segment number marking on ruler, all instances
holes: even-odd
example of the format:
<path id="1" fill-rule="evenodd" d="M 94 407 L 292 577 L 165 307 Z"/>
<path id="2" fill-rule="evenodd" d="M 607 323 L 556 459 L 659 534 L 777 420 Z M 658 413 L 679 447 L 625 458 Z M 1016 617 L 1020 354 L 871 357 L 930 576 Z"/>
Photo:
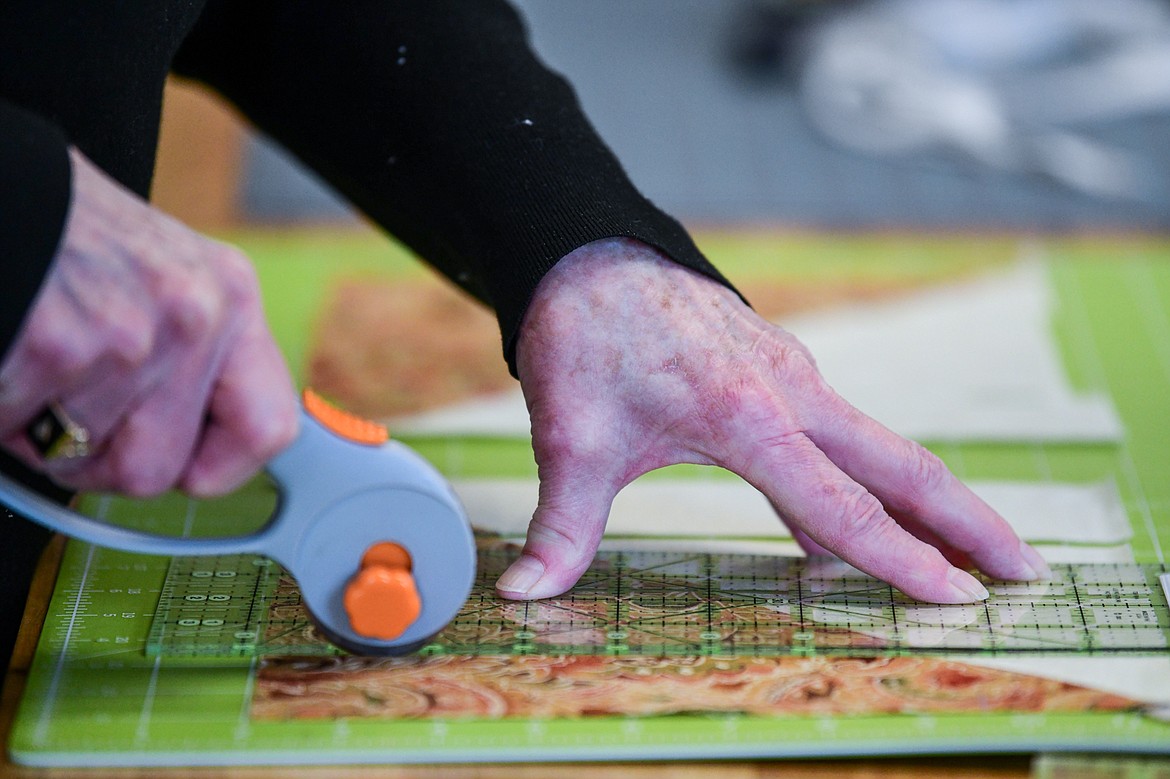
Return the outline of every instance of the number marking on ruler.
<path id="1" fill-rule="evenodd" d="M 169 645 L 182 645 L 185 651 L 177 654 L 190 656 L 251 657 L 256 654 L 259 636 L 258 625 L 262 622 L 279 566 L 267 559 L 250 554 L 216 557 L 173 558 L 169 568 L 147 643 L 147 654 L 173 655 L 164 648 Z"/>

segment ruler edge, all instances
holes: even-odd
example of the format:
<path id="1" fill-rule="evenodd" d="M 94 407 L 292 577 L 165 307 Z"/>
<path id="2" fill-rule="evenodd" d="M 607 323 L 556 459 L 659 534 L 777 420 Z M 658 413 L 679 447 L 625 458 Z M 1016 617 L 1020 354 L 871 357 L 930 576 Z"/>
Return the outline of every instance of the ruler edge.
<path id="1" fill-rule="evenodd" d="M 897 656 L 923 654 L 956 655 L 972 652 L 1000 655 L 1021 654 L 1032 655 L 1081 653 L 1097 655 L 1154 655 L 1166 652 L 1167 648 L 1128 647 L 1095 649 L 1082 647 L 1074 649 L 999 647 L 951 647 L 898 645 L 872 648 L 825 647 L 812 649 L 808 653 L 792 652 L 784 656 L 848 656 L 854 653 L 858 656 Z M 240 647 L 233 647 L 221 653 L 187 652 L 168 653 L 162 643 L 153 652 L 149 643 L 143 648 L 150 657 L 182 661 L 186 660 L 237 659 L 243 656 L 237 653 Z M 1061 568 L 1075 569 L 1100 565 L 1133 567 L 1151 572 L 1161 564 L 1132 562 L 1075 562 L 1059 564 Z M 1166 602 L 1166 608 L 1170 611 L 1170 572 L 1156 574 Z M 295 656 L 295 652 L 290 653 L 280 652 L 264 653 L 260 644 L 245 656 L 254 658 Z M 645 653 L 653 656 L 676 657 L 720 654 L 717 652 L 687 652 Z M 704 557 L 757 557 L 770 555 L 707 552 L 698 554 Z M 268 624 L 267 611 L 263 611 L 257 626 L 262 630 Z M 167 575 L 168 579 L 177 561 L 184 558 L 175 557 L 168 560 Z M 625 557 L 631 551 L 611 550 L 607 554 Z M 791 561 L 805 562 L 805 558 L 789 555 L 783 557 Z M 153 635 L 155 621 L 159 615 L 157 609 L 147 636 Z M 602 656 L 616 656 L 603 651 L 582 653 Z M 457 652 L 423 653 L 422 657 L 434 654 L 460 654 Z M 263 597 L 260 601 L 270 607 L 271 598 Z M 691 554 L 663 550 L 660 554 Z M 238 557 L 242 555 L 216 555 L 216 557 Z M 1170 630 L 1162 626 L 1163 635 L 1170 634 Z M 653 550 L 635 550 L 633 555 Z M 328 656 L 336 653 L 329 652 L 314 656 Z M 166 584 L 160 590 L 160 603 Z M 1151 596 L 1158 588 L 1151 587 Z"/>

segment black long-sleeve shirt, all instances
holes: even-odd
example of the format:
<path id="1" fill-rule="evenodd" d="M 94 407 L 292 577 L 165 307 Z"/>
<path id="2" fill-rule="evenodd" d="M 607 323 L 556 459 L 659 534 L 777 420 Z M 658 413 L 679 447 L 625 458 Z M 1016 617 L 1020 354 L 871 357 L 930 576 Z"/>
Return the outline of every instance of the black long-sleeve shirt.
<path id="1" fill-rule="evenodd" d="M 65 147 L 72 143 L 112 176 L 145 198 L 149 193 L 164 80 L 172 71 L 204 82 L 227 97 L 250 119 L 293 151 L 379 224 L 466 290 L 493 306 L 498 315 L 509 365 L 517 329 L 536 284 L 561 256 L 594 239 L 623 234 L 656 246 L 680 263 L 721 280 L 679 225 L 640 195 L 586 120 L 569 85 L 536 60 L 518 15 L 501 0 L 248 0 L 148 0 L 94 4 L 76 0 L 9 0 L 0 12 L 0 279 L 7 303 L 0 315 L 0 355 L 10 343 L 53 255 L 68 208 L 70 179 Z"/>

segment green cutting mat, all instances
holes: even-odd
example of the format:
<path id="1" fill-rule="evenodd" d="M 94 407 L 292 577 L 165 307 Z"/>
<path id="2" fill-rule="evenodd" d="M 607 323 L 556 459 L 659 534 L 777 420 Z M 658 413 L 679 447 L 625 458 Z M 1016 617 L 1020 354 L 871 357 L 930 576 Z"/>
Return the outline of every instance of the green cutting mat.
<path id="1" fill-rule="evenodd" d="M 70 543 L 11 739 L 11 754 L 20 762 L 45 765 L 293 763 L 726 757 L 1060 750 L 1170 751 L 1170 725 L 1135 713 L 975 715 L 971 714 L 784 718 L 682 715 L 638 718 L 599 717 L 574 720 L 326 721 L 258 722 L 249 717 L 255 666 L 248 623 L 231 634 L 239 653 L 225 645 L 223 658 L 168 656 L 165 650 L 148 653 L 155 613 L 172 561 L 140 557 Z M 1053 243 L 1048 246 L 1052 283 L 1060 304 L 1054 325 L 1073 383 L 1082 388 L 1109 391 L 1128 431 L 1122 446 L 928 444 L 963 478 L 1117 483 L 1134 529 L 1133 549 L 1143 572 L 1162 569 L 1170 527 L 1170 249 L 1157 243 Z M 863 272 L 929 276 L 930 258 L 1004 256 L 1004 242 L 874 239 L 777 238 L 720 236 L 704 246 L 734 277 L 748 256 L 782 256 L 802 273 Z M 230 500 L 195 507 L 175 497 L 137 506 L 115 503 L 97 509 L 144 526 L 203 534 L 245 526 L 265 516 L 272 496 L 255 487 Z M 524 442 L 422 439 L 411 442 L 450 476 L 529 475 L 535 471 Z M 269 291 L 282 287 L 271 312 L 287 348 L 299 354 L 292 330 L 303 331 L 306 312 L 319 302 L 322 284 L 293 288 L 295 273 L 276 274 L 272 254 L 287 253 L 288 246 L 243 243 L 257 259 Z M 241 564 L 236 560 L 199 577 L 221 585 L 195 594 L 239 597 Z M 316 253 L 355 252 L 344 240 L 315 246 Z M 204 600 L 195 619 L 215 621 Z M 374 268 L 378 261 L 363 254 L 358 261 Z M 204 624 L 221 636 L 222 624 Z M 156 650 L 166 644 L 156 632 Z"/>

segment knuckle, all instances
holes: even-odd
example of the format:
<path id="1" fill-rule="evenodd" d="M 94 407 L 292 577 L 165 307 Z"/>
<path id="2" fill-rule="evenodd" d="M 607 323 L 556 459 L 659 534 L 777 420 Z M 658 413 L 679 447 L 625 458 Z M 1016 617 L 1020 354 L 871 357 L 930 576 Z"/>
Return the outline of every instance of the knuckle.
<path id="1" fill-rule="evenodd" d="M 154 339 L 150 328 L 140 317 L 126 317 L 108 321 L 105 326 L 106 352 L 119 363 L 126 366 L 135 366 L 143 364 L 148 358 L 153 348 Z"/>
<path id="2" fill-rule="evenodd" d="M 910 512 L 916 511 L 924 501 L 944 487 L 950 479 L 950 472 L 941 459 L 920 444 L 910 441 L 908 455 L 902 459 L 902 479 L 905 489 L 902 501 L 908 504 L 900 507 Z"/>
<path id="3" fill-rule="evenodd" d="M 27 344 L 28 354 L 32 363 L 50 367 L 53 374 L 60 378 L 76 375 L 85 369 L 93 358 L 89 346 L 89 339 L 61 332 L 52 326 L 30 333 Z"/>
<path id="4" fill-rule="evenodd" d="M 801 385 L 813 384 L 818 385 L 823 382 L 810 353 L 800 342 L 773 341 L 766 352 L 767 362 L 774 376 L 783 377 L 786 382 Z"/>
<path id="5" fill-rule="evenodd" d="M 171 296 L 167 302 L 167 318 L 180 336 L 190 339 L 196 338 L 214 330 L 221 317 L 223 306 L 211 289 L 196 285 L 179 294 Z"/>
<path id="6" fill-rule="evenodd" d="M 753 462 L 772 459 L 778 456 L 800 463 L 806 462 L 805 449 L 809 443 L 805 430 L 790 407 L 765 389 L 751 387 L 742 389 L 730 400 L 725 400 L 725 409 L 734 421 L 726 431 L 720 443 L 719 457 L 728 467 L 739 472 L 750 468 Z"/>
<path id="7" fill-rule="evenodd" d="M 217 244 L 206 254 L 205 261 L 197 265 L 174 265 L 166 278 L 158 282 L 165 320 L 184 338 L 195 339 L 216 331 L 234 316 L 259 306 L 259 289 L 255 274 L 250 264 L 244 256 L 230 247 Z"/>
<path id="8" fill-rule="evenodd" d="M 537 517 L 531 521 L 527 534 L 528 546 L 540 549 L 555 549 L 558 565 L 574 570 L 590 565 L 594 555 L 590 545 L 577 535 L 556 524 Z"/>
<path id="9" fill-rule="evenodd" d="M 757 438 L 761 432 L 792 429 L 792 416 L 784 397 L 777 393 L 776 387 L 751 366 L 742 364 L 738 369 L 718 377 L 704 385 L 695 398 L 695 409 L 699 418 L 709 426 L 720 427 L 730 423 L 738 435 L 751 439 Z"/>
<path id="10" fill-rule="evenodd" d="M 185 268 L 177 268 L 161 286 L 159 297 L 163 320 L 182 338 L 193 339 L 213 330 L 227 304 L 217 292 L 212 276 L 202 272 Z"/>
<path id="11" fill-rule="evenodd" d="M 754 462 L 772 460 L 778 457 L 791 463 L 791 467 L 802 470 L 809 467 L 805 451 L 808 441 L 805 432 L 788 425 L 777 424 L 776 419 L 761 418 L 748 422 L 751 427 L 751 444 L 743 447 L 728 447 L 728 452 L 723 458 L 729 468 L 737 473 L 749 470 Z"/>
<path id="12" fill-rule="evenodd" d="M 710 419 L 733 418 L 745 418 L 750 425 L 754 421 L 762 421 L 770 418 L 774 410 L 770 397 L 761 384 L 746 377 L 740 376 L 720 383 L 705 394 L 702 410 Z"/>
<path id="13" fill-rule="evenodd" d="M 844 543 L 854 544 L 860 539 L 866 539 L 865 543 L 872 543 L 871 539 L 887 533 L 895 525 L 880 501 L 859 484 L 853 484 L 847 487 L 836 484 L 825 487 L 826 498 L 830 505 L 829 514 L 836 517 L 836 533 Z"/>
<path id="14" fill-rule="evenodd" d="M 215 251 L 213 265 L 226 299 L 234 305 L 259 303 L 259 284 L 254 268 L 245 255 L 230 246 L 222 245 Z"/>

